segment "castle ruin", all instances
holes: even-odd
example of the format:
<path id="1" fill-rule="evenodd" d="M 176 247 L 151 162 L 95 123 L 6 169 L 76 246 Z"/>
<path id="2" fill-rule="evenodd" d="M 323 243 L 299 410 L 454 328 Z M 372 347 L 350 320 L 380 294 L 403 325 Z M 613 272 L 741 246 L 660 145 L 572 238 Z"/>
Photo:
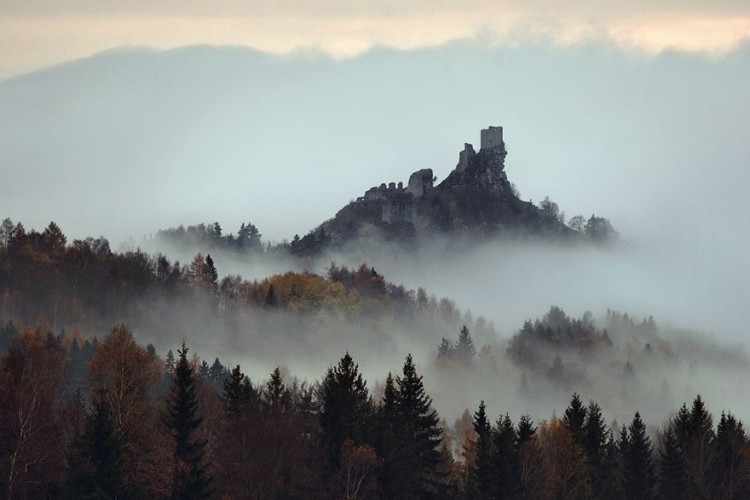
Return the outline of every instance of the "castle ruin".
<path id="1" fill-rule="evenodd" d="M 500 126 L 490 126 L 486 129 L 481 130 L 480 138 L 481 144 L 481 150 L 491 150 L 497 148 L 502 148 L 504 151 L 503 132 L 503 128 Z"/>
<path id="2" fill-rule="evenodd" d="M 495 154 L 504 156 L 506 153 L 503 138 L 503 128 L 500 126 L 490 126 L 486 129 L 481 130 L 480 137 L 480 152 L 491 152 Z M 468 167 L 476 161 L 477 153 L 474 149 L 473 145 L 469 143 L 464 143 L 464 149 L 459 154 L 459 161 L 456 168 L 457 172 L 465 172 Z"/>
<path id="3" fill-rule="evenodd" d="M 468 143 L 464 143 L 464 151 L 459 152 L 459 160 L 458 164 L 456 168 L 459 172 L 464 172 L 469 165 L 473 161 L 476 156 L 476 153 L 474 149 L 472 144 Z"/>
<path id="4" fill-rule="evenodd" d="M 357 202 L 378 202 L 382 204 L 381 215 L 381 220 L 388 223 L 401 222 L 414 222 L 416 214 L 415 198 L 419 197 L 432 188 L 433 178 L 431 169 L 425 169 L 414 173 L 410 177 L 408 185 L 405 189 L 402 182 L 397 183 L 391 182 L 387 185 L 383 183 L 378 187 L 374 187 L 365 192 L 364 196 L 359 198 Z"/>
<path id="5" fill-rule="evenodd" d="M 407 191 L 415 197 L 419 197 L 433 188 L 434 177 L 432 169 L 423 169 L 411 174 L 408 183 Z"/>
<path id="6" fill-rule="evenodd" d="M 463 150 L 459 154 L 459 163 L 448 179 L 458 174 L 465 179 L 474 179 L 473 184 L 496 191 L 502 191 L 507 182 L 504 170 L 504 159 L 507 153 L 503 139 L 503 128 L 499 126 L 490 126 L 480 132 L 480 151 L 476 152 L 472 144 L 466 143 Z M 416 200 L 433 189 L 434 178 L 432 169 L 423 169 L 412 173 L 405 188 L 402 182 L 385 184 L 367 190 L 362 197 L 357 199 L 357 203 L 377 203 L 381 205 L 381 220 L 386 223 L 403 222 L 416 222 Z"/>

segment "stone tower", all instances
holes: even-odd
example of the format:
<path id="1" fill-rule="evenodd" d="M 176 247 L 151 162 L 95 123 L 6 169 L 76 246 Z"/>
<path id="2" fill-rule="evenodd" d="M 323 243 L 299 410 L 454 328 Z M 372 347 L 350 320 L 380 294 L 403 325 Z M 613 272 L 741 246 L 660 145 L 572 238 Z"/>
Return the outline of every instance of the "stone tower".
<path id="1" fill-rule="evenodd" d="M 501 147 L 504 148 L 503 135 L 503 128 L 500 126 L 489 126 L 489 128 L 481 130 L 481 150 L 489 150 Z"/>

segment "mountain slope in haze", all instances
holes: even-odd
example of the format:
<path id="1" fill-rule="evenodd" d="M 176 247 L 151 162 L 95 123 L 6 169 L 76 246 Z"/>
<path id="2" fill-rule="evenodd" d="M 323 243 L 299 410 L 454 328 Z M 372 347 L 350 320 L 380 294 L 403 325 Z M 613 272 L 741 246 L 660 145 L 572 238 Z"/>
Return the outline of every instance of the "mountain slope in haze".
<path id="1" fill-rule="evenodd" d="M 547 199 L 538 207 L 519 198 L 505 171 L 505 158 L 507 154 L 502 127 L 491 126 L 481 131 L 481 146 L 478 152 L 468 142 L 460 153 L 458 165 L 441 183 L 434 185 L 436 179 L 431 168 L 419 170 L 411 174 L 407 184 L 393 182 L 369 189 L 361 196 L 344 207 L 331 219 L 323 223 L 303 238 L 295 238 L 291 246 L 292 252 L 303 255 L 315 253 L 327 248 L 339 248 L 358 240 L 395 241 L 403 243 L 415 242 L 435 234 L 477 237 L 494 235 L 511 236 L 542 236 L 557 240 L 571 240 L 581 237 L 582 233 L 566 225 L 556 205 Z M 585 229 L 590 236 L 598 223 L 605 226 L 600 237 L 607 238 L 615 234 L 605 219 L 593 217 Z"/>
<path id="2" fill-rule="evenodd" d="M 0 195 L 5 215 L 41 229 L 53 218 L 75 238 L 104 234 L 115 244 L 185 222 L 220 220 L 229 228 L 251 219 L 269 240 L 278 242 L 295 234 L 304 235 L 370 187 L 392 180 L 407 183 L 410 172 L 429 166 L 442 181 L 455 166 L 454 153 L 486 124 L 503 124 L 511 152 L 505 171 L 529 201 L 551 196 L 571 215 L 605 210 L 615 225 L 630 236 L 652 236 L 683 244 L 684 237 L 716 232 L 704 249 L 699 241 L 684 242 L 701 254 L 716 248 L 715 241 L 742 223 L 746 179 L 748 95 L 742 82 L 748 81 L 750 46 L 716 58 L 670 53 L 643 57 L 604 45 L 491 48 L 478 41 L 416 51 L 375 50 L 358 57 L 337 61 L 308 54 L 280 57 L 237 47 L 188 47 L 160 52 L 145 49 L 123 48 L 0 82 Z M 693 204 L 691 193 L 702 193 L 701 205 Z M 727 251 L 742 247 L 743 241 L 732 242 Z"/>

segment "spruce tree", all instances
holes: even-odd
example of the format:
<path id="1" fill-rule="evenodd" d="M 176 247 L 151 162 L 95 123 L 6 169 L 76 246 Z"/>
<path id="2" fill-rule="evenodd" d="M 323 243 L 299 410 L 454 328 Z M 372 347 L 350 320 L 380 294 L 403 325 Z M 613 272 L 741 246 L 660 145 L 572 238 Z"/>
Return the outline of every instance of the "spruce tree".
<path id="1" fill-rule="evenodd" d="M 518 479 L 519 471 L 519 462 L 516 450 L 517 434 L 508 413 L 498 418 L 493 434 L 492 465 L 494 480 L 494 492 L 496 498 L 514 498 L 520 489 L 520 483 Z"/>
<path id="2" fill-rule="evenodd" d="M 70 468 L 68 482 L 68 495 L 72 498 L 124 498 L 129 495 L 125 487 L 125 471 L 123 467 L 122 454 L 125 441 L 122 435 L 118 432 L 103 391 L 99 391 L 94 397 L 92 410 L 86 415 L 82 434 L 76 438 L 70 459 Z"/>
<path id="3" fill-rule="evenodd" d="M 610 457 L 615 468 L 615 475 L 617 479 L 617 483 L 624 496 L 625 492 L 625 458 L 629 451 L 630 441 L 628 434 L 628 427 L 623 423 L 617 431 L 617 437 L 611 436 L 611 440 L 608 444 L 608 450 L 612 456 Z M 613 429 L 617 427 L 616 420 L 613 424 Z"/>
<path id="4" fill-rule="evenodd" d="M 604 449 L 604 459 L 603 469 L 605 473 L 603 478 L 604 484 L 600 486 L 603 496 L 613 500 L 617 500 L 625 498 L 625 494 L 622 482 L 622 460 L 619 451 L 618 442 L 615 438 L 611 428 L 607 433 L 607 440 Z"/>
<path id="5" fill-rule="evenodd" d="M 202 379 L 207 382 L 210 382 L 210 368 L 208 364 L 205 360 L 202 360 L 200 365 L 199 368 L 199 374 Z"/>
<path id="6" fill-rule="evenodd" d="M 520 417 L 517 427 L 515 449 L 519 466 L 517 478 L 518 478 L 519 494 L 520 498 L 528 498 L 533 497 L 536 485 L 540 482 L 536 476 L 539 463 L 537 451 L 533 439 L 536 429 L 530 416 L 526 414 Z"/>
<path id="7" fill-rule="evenodd" d="M 438 347 L 438 360 L 446 359 L 445 360 L 452 358 L 454 352 L 453 347 L 447 339 L 443 337 L 439 346 Z"/>
<path id="8" fill-rule="evenodd" d="M 607 431 L 606 426 L 602 417 L 601 409 L 597 403 L 591 401 L 587 409 L 585 421 L 582 430 L 582 447 L 588 458 L 591 463 L 600 463 L 602 459 L 607 438 Z"/>
<path id="9" fill-rule="evenodd" d="M 462 363 L 467 366 L 473 363 L 476 352 L 476 348 L 472 338 L 467 327 L 465 325 L 460 328 L 458 339 L 455 346 L 455 357 Z"/>
<path id="10" fill-rule="evenodd" d="M 601 410 L 597 403 L 591 401 L 586 412 L 586 418 L 582 430 L 582 447 L 590 466 L 592 487 L 596 496 L 602 497 L 606 492 L 608 485 L 607 477 L 609 472 L 606 458 L 607 430 L 602 415 Z"/>
<path id="11" fill-rule="evenodd" d="M 381 405 L 387 417 L 388 417 L 394 421 L 398 419 L 398 396 L 393 377 L 391 372 L 388 372 L 384 389 L 384 394 Z"/>
<path id="12" fill-rule="evenodd" d="M 409 472 L 403 464 L 404 448 L 407 444 L 406 434 L 398 410 L 398 396 L 393 377 L 389 371 L 385 384 L 383 397 L 377 409 L 377 447 L 378 455 L 384 460 L 382 469 L 380 473 L 380 480 L 384 495 L 388 498 L 398 497 L 404 483 L 408 482 Z"/>
<path id="13" fill-rule="evenodd" d="M 532 438 L 536 431 L 536 427 L 534 427 L 533 422 L 530 416 L 525 414 L 520 417 L 519 422 L 517 428 L 517 434 L 516 448 L 518 452 L 522 446 Z"/>
<path id="14" fill-rule="evenodd" d="M 116 425 L 109 411 L 109 407 L 103 393 L 95 396 L 93 409 L 86 422 L 86 428 L 84 440 L 90 453 L 90 457 L 96 471 L 95 480 L 95 490 L 97 495 L 114 498 L 124 496 L 125 492 L 124 485 L 124 471 L 122 467 L 122 453 L 125 443 L 123 438 L 117 431 Z"/>
<path id="15" fill-rule="evenodd" d="M 659 497 L 666 500 L 684 498 L 688 498 L 690 489 L 687 472 L 687 463 L 683 451 L 679 445 L 679 441 L 672 425 L 669 425 L 666 429 L 662 437 L 662 444 L 659 456 L 659 472 L 658 489 Z"/>
<path id="16" fill-rule="evenodd" d="M 218 273 L 213 260 L 209 253 L 205 260 L 205 275 L 210 285 L 211 290 L 215 292 L 217 290 L 218 286 L 217 282 L 218 278 Z"/>
<path id="17" fill-rule="evenodd" d="M 284 411 L 290 403 L 289 394 L 284 384 L 280 373 L 280 369 L 277 366 L 272 373 L 270 380 L 266 383 L 266 387 L 263 393 L 263 402 L 267 410 L 278 413 Z"/>
<path id="18" fill-rule="evenodd" d="M 550 381 L 554 384 L 560 385 L 564 385 L 566 380 L 566 375 L 565 368 L 562 362 L 562 360 L 559 354 L 557 354 L 553 362 L 552 367 L 548 370 L 547 374 Z"/>
<path id="19" fill-rule="evenodd" d="M 170 349 L 167 354 L 166 356 L 165 365 L 165 373 L 169 376 L 171 377 L 173 373 L 175 365 L 175 358 L 172 350 Z"/>
<path id="20" fill-rule="evenodd" d="M 620 456 L 624 458 L 627 453 L 629 449 L 630 441 L 628 434 L 628 428 L 623 423 L 619 430 L 618 437 L 616 441 L 616 449 Z"/>
<path id="21" fill-rule="evenodd" d="M 211 383 L 217 388 L 221 387 L 227 374 L 224 366 L 216 356 L 214 363 L 210 366 L 209 373 L 209 378 Z"/>
<path id="22" fill-rule="evenodd" d="M 338 469 L 341 447 L 346 439 L 351 439 L 355 445 L 366 443 L 367 428 L 371 415 L 371 403 L 366 384 L 358 370 L 358 366 L 347 351 L 337 365 L 329 369 L 322 383 L 320 390 L 321 403 L 320 424 L 323 435 L 329 454 L 330 464 L 333 470 Z"/>
<path id="23" fill-rule="evenodd" d="M 565 425 L 571 432 L 575 440 L 579 445 L 583 445 L 583 428 L 586 418 L 587 411 L 580 398 L 579 394 L 574 391 L 572 398 L 568 407 L 565 411 L 563 420 Z"/>
<path id="24" fill-rule="evenodd" d="M 688 458 L 689 474 L 693 494 L 705 498 L 711 495 L 711 488 L 708 482 L 708 476 L 711 458 L 710 454 L 714 438 L 712 417 L 706 408 L 702 399 L 699 394 L 695 399 L 691 408 L 689 424 L 688 444 L 686 452 Z"/>
<path id="25" fill-rule="evenodd" d="M 687 473 L 690 483 L 690 496 L 703 497 L 710 495 L 710 486 L 708 482 L 708 475 L 710 467 L 710 453 L 714 436 L 713 432 L 712 417 L 705 407 L 702 399 L 699 394 L 695 399 L 690 410 L 684 403 L 673 420 L 672 427 L 678 444 L 684 455 L 687 466 Z"/>
<path id="26" fill-rule="evenodd" d="M 175 442 L 173 471 L 172 498 L 193 499 L 208 498 L 212 493 L 210 485 L 212 481 L 204 458 L 207 440 L 198 438 L 196 434 L 204 418 L 198 416 L 199 401 L 196 390 L 194 369 L 187 360 L 188 349 L 183 341 L 182 348 L 178 350 L 178 356 L 169 393 L 167 397 L 167 416 L 165 423 Z"/>
<path id="27" fill-rule="evenodd" d="M 477 440 L 475 444 L 475 453 L 474 462 L 470 467 L 469 471 L 471 476 L 469 482 L 473 491 L 467 492 L 470 496 L 475 496 L 478 498 L 490 498 L 493 490 L 492 449 L 492 443 L 491 426 L 486 413 L 486 407 L 483 399 L 474 415 L 473 426 L 477 436 Z"/>
<path id="28" fill-rule="evenodd" d="M 746 457 L 745 448 L 747 444 L 747 438 L 742 423 L 735 419 L 733 415 L 722 412 L 716 433 L 716 438 L 713 444 L 711 479 L 712 490 L 721 498 L 746 498 L 749 492 L 748 487 L 748 479 L 742 471 L 746 464 Z"/>
<path id="29" fill-rule="evenodd" d="M 624 488 L 628 499 L 640 500 L 653 498 L 653 492 L 655 484 L 655 474 L 652 456 L 653 451 L 651 441 L 646 432 L 645 426 L 638 412 L 636 412 L 633 420 L 628 429 L 628 442 L 624 456 Z"/>
<path id="30" fill-rule="evenodd" d="M 403 375 L 395 377 L 398 396 L 398 408 L 410 445 L 405 456 L 410 466 L 414 480 L 407 487 L 405 493 L 420 496 L 436 491 L 440 486 L 440 482 L 437 476 L 437 468 L 441 460 L 438 448 L 441 441 L 442 430 L 439 426 L 439 419 L 436 411 L 431 407 L 432 399 L 427 395 L 422 382 L 422 376 L 417 374 L 411 353 L 406 358 L 403 369 Z"/>
<path id="31" fill-rule="evenodd" d="M 64 252 L 67 239 L 59 226 L 52 220 L 42 233 L 42 240 L 44 244 L 44 250 L 52 254 Z"/>
<path id="32" fill-rule="evenodd" d="M 250 381 L 242 372 L 238 364 L 231 372 L 228 378 L 224 381 L 223 386 L 224 391 L 221 400 L 225 411 L 230 417 L 234 417 L 238 416 L 247 410 L 251 405 L 256 396 L 255 390 Z"/>
<path id="33" fill-rule="evenodd" d="M 683 404 L 674 418 L 671 426 L 675 434 L 675 436 L 679 445 L 684 451 L 689 445 L 690 433 L 691 435 L 690 412 L 684 402 Z"/>

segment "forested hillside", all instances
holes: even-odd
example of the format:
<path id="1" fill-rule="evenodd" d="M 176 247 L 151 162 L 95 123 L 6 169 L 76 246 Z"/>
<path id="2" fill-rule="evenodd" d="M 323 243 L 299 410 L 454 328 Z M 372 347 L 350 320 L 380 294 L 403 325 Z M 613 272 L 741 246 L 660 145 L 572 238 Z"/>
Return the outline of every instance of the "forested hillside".
<path id="1" fill-rule="evenodd" d="M 655 433 L 648 431 L 636 407 L 631 421 L 618 427 L 605 424 L 599 404 L 574 395 L 563 415 L 535 422 L 526 414 L 515 423 L 508 414 L 488 415 L 483 401 L 451 430 L 441 423 L 410 354 L 400 369 L 388 374 L 383 389 L 372 395 L 355 360 L 347 353 L 314 384 L 301 383 L 276 368 L 266 380 L 252 381 L 243 374 L 241 366 L 226 367 L 217 359 L 211 365 L 192 355 L 184 343 L 161 359 L 151 346 L 140 346 L 126 326 L 118 326 L 100 339 L 79 345 L 79 339 L 54 335 L 47 325 L 21 326 L 0 362 L 0 486 L 5 498 L 543 498 L 743 498 L 750 494 L 750 450 L 742 423 L 728 412 L 715 419 L 698 395 L 690 407 L 684 405 Z"/>
<path id="2" fill-rule="evenodd" d="M 162 254 L 150 255 L 138 249 L 121 253 L 113 252 L 105 238 L 78 240 L 68 243 L 63 231 L 53 222 L 42 232 L 26 231 L 21 222 L 15 225 L 6 218 L 0 243 L 0 320 L 31 323 L 42 317 L 58 332 L 64 330 L 90 337 L 108 329 L 115 323 L 126 323 L 151 335 L 157 342 L 165 336 L 167 343 L 179 340 L 181 333 L 169 332 L 195 321 L 204 321 L 227 335 L 253 337 L 278 331 L 288 335 L 290 329 L 309 331 L 305 326 L 318 325 L 314 330 L 336 331 L 353 322 L 370 329 L 381 329 L 396 326 L 434 338 L 458 328 L 463 318 L 453 301 L 429 296 L 423 288 L 415 291 L 388 282 L 375 270 L 364 264 L 353 270 L 331 264 L 326 276 L 308 272 L 286 272 L 250 282 L 234 274 L 219 276 L 219 264 L 208 254 L 197 253 L 187 265 L 171 261 Z M 479 317 L 474 325 L 482 339 L 494 336 L 493 326 Z M 201 317 L 192 318 L 184 312 L 191 311 Z M 305 341 L 300 332 L 297 340 Z"/>
<path id="3" fill-rule="evenodd" d="M 0 490 L 6 498 L 713 498 L 743 498 L 750 494 L 750 445 L 740 420 L 727 410 L 714 418 L 699 393 L 735 400 L 749 364 L 744 354 L 646 318 L 639 320 L 612 310 L 598 321 L 590 312 L 576 319 L 555 306 L 539 319 L 526 321 L 508 340 L 498 336 L 491 322 L 459 310 L 453 302 L 392 284 L 367 264 L 355 269 L 331 264 L 325 275 L 295 270 L 248 282 L 238 275 L 219 275 L 220 266 L 208 253 L 195 255 L 187 265 L 141 251 L 113 252 L 104 238 L 69 241 L 55 222 L 38 232 L 5 220 L 0 240 Z M 260 360 L 277 364 L 269 375 L 253 376 Z M 229 364 L 220 350 L 233 359 L 252 351 L 254 361 Z M 377 358 L 382 368 L 365 373 L 358 366 Z M 262 252 L 256 230 L 246 238 L 254 252 Z M 559 417 L 554 402 L 573 396 Z M 223 237 L 207 251 L 228 245 L 234 238 Z M 311 359 L 330 367 L 321 371 Z"/>

